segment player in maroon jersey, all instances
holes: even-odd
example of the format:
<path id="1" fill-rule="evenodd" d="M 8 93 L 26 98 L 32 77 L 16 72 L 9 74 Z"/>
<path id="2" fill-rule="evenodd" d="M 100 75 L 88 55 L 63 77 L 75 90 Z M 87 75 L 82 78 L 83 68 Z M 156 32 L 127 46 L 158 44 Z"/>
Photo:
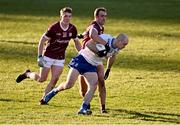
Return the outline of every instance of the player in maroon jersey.
<path id="1" fill-rule="evenodd" d="M 29 78 L 39 82 L 43 82 L 46 81 L 46 80 L 50 70 L 51 72 L 51 79 L 45 90 L 43 98 L 46 94 L 52 90 L 56 84 L 63 70 L 65 59 L 65 52 L 70 40 L 73 39 L 75 44 L 75 46 L 78 51 L 81 49 L 81 45 L 77 37 L 77 31 L 76 27 L 72 24 L 71 25 L 70 21 L 72 17 L 72 9 L 69 7 L 65 7 L 60 10 L 60 21 L 57 22 L 50 26 L 48 30 L 42 36 L 39 42 L 38 49 L 38 64 L 41 68 L 39 73 L 31 72 L 30 70 L 26 70 L 25 72 L 21 74 L 17 77 L 16 82 L 19 83 L 23 80 L 27 78 Z M 41 98 L 40 103 L 43 104 L 43 102 Z M 45 42 L 48 41 L 47 43 Z"/>
<path id="2" fill-rule="evenodd" d="M 98 36 L 104 32 L 104 28 L 103 25 L 105 24 L 107 13 L 105 8 L 103 7 L 98 7 L 100 8 L 96 8 L 94 12 L 94 21 L 92 21 L 90 25 L 87 27 L 86 31 L 82 34 L 83 36 L 83 49 L 85 46 L 87 41 L 91 39 L 95 40 L 93 41 L 98 41 L 100 43 L 104 44 L 105 41 L 101 38 Z M 98 84 L 99 94 L 101 106 L 101 113 L 106 113 L 105 105 L 106 97 L 106 91 L 104 79 L 104 66 L 102 65 L 98 65 L 97 67 L 98 79 L 99 83 Z M 79 80 L 80 84 L 80 93 L 84 98 L 84 96 L 86 93 L 88 88 L 85 80 L 83 76 L 80 76 Z M 90 109 L 90 104 L 88 108 Z"/>

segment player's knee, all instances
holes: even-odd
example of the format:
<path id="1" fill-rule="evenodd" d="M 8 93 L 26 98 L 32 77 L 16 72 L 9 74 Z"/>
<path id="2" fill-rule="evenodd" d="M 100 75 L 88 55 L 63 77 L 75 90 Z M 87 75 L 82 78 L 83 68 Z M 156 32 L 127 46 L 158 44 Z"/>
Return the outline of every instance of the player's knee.
<path id="1" fill-rule="evenodd" d="M 97 87 L 98 83 L 98 81 L 94 82 L 92 85 L 93 87 Z"/>
<path id="2" fill-rule="evenodd" d="M 41 76 L 38 80 L 38 82 L 42 83 L 42 82 L 46 81 L 46 78 L 42 77 Z"/>
<path id="3" fill-rule="evenodd" d="M 95 82 L 97 83 L 92 84 L 88 87 L 91 87 L 88 89 L 95 90 L 97 88 L 97 84 L 99 83 Z"/>
<path id="4" fill-rule="evenodd" d="M 95 92 L 97 88 L 97 86 L 91 86 L 89 90 L 90 91 Z"/>

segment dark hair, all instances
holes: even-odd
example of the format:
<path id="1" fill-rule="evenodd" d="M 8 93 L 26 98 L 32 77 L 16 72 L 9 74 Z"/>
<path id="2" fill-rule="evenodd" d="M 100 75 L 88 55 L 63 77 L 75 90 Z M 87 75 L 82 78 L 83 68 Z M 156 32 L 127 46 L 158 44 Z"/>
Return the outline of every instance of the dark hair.
<path id="1" fill-rule="evenodd" d="M 72 8 L 69 7 L 65 7 L 60 10 L 60 15 L 61 15 L 66 12 L 71 13 L 72 13 Z"/>
<path id="2" fill-rule="evenodd" d="M 106 9 L 103 7 L 99 7 L 95 9 L 94 13 L 94 17 L 98 16 L 100 11 L 102 11 L 106 12 Z"/>

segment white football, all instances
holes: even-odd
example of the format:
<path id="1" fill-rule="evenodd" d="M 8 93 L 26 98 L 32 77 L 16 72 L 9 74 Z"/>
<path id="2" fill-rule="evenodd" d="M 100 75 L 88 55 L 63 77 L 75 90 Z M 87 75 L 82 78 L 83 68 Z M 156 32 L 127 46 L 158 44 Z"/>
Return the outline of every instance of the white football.
<path id="1" fill-rule="evenodd" d="M 98 51 L 106 50 L 105 46 L 102 44 L 96 44 L 96 47 Z"/>

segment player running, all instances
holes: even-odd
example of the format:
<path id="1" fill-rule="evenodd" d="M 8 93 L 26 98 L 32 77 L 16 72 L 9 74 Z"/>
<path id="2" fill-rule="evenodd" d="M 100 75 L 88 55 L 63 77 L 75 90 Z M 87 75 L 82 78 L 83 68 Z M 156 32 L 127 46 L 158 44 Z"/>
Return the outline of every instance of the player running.
<path id="1" fill-rule="evenodd" d="M 57 22 L 50 26 L 50 27 L 47 32 L 44 33 L 41 38 L 39 42 L 38 49 L 38 64 L 41 68 L 39 73 L 31 72 L 30 70 L 26 70 L 25 72 L 21 74 L 17 77 L 16 82 L 19 83 L 25 79 L 28 78 L 32 79 L 41 83 L 42 82 L 46 81 L 46 80 L 48 76 L 50 70 L 51 72 L 51 79 L 45 90 L 44 94 L 42 98 L 49 92 L 53 89 L 57 82 L 63 70 L 64 65 L 65 61 L 65 52 L 70 40 L 73 39 L 75 44 L 75 46 L 78 51 L 81 49 L 81 45 L 77 37 L 77 31 L 76 27 L 72 24 L 70 23 L 72 16 L 72 9 L 69 7 L 65 7 L 60 10 L 60 21 Z M 43 104 L 42 99 L 41 99 L 39 104 Z M 47 43 L 45 42 L 48 41 Z"/>
<path id="2" fill-rule="evenodd" d="M 84 48 L 88 40 L 93 39 L 93 40 L 98 42 L 101 43 L 105 42 L 99 35 L 104 33 L 104 25 L 106 21 L 107 11 L 104 7 L 99 7 L 95 9 L 94 14 L 94 19 L 91 23 L 87 28 L 85 32 L 81 35 L 83 35 L 83 48 Z M 105 113 L 107 112 L 105 107 L 106 97 L 106 91 L 104 77 L 104 66 L 103 64 L 99 64 L 97 67 L 98 81 L 98 85 L 99 95 L 100 101 L 101 113 Z M 88 87 L 86 82 L 82 74 L 79 78 L 80 92 L 80 93 L 83 98 L 86 93 Z M 90 110 L 90 105 L 88 105 L 88 109 Z M 109 74 L 105 73 L 107 74 L 106 76 Z"/>
<path id="3" fill-rule="evenodd" d="M 106 40 L 106 46 L 104 46 L 101 44 L 97 44 L 97 42 L 93 40 L 92 39 L 88 41 L 84 49 L 82 49 L 76 57 L 72 59 L 70 63 L 69 64 L 70 69 L 68 74 L 66 82 L 62 82 L 57 88 L 55 88 L 46 95 L 43 100 L 45 102 L 43 103 L 48 103 L 52 97 L 53 98 L 58 92 L 60 92 L 64 90 L 72 88 L 75 82 L 80 74 L 84 76 L 88 85 L 88 88 L 86 94 L 84 95 L 83 102 L 79 111 L 78 114 L 88 115 L 92 113 L 89 109 L 88 111 L 88 106 L 93 97 L 94 93 L 96 89 L 98 80 L 97 67 L 98 65 L 102 64 L 102 59 L 105 57 L 109 57 L 107 58 L 112 59 L 114 60 L 109 62 L 113 63 L 114 62 L 116 54 L 125 47 L 128 43 L 128 36 L 124 34 L 121 34 L 114 38 L 112 36 L 105 34 L 101 34 L 100 36 L 105 42 Z M 107 47 L 108 44 L 110 48 Z"/>

